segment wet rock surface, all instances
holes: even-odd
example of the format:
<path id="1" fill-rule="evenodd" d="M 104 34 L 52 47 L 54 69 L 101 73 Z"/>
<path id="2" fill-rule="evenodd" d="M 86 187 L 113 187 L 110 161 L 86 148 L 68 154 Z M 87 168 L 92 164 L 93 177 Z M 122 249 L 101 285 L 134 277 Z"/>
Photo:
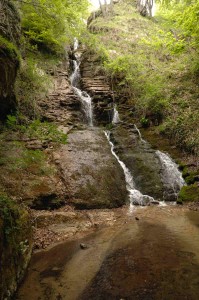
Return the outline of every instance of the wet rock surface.
<path id="1" fill-rule="evenodd" d="M 89 210 L 79 211 L 68 205 L 66 205 L 56 210 L 50 211 L 39 210 L 33 210 L 31 211 L 34 222 L 34 250 L 45 249 L 59 242 L 63 241 L 67 239 L 77 239 L 89 234 L 94 231 L 105 226 L 112 226 L 116 221 L 120 213 L 119 209 L 111 210 L 107 209 Z"/>
<path id="2" fill-rule="evenodd" d="M 197 300 L 199 295 L 198 282 L 199 247 L 198 238 L 198 212 L 189 212 L 185 209 L 151 207 L 147 209 L 137 209 L 134 213 L 124 209 L 119 209 L 113 226 L 97 229 L 91 234 L 86 237 L 60 244 L 49 250 L 37 253 L 33 257 L 26 279 L 15 299 L 23 299 L 27 297 L 31 300 L 40 299 L 62 299 L 66 300 L 85 299 L 136 299 L 140 300 L 145 299 L 155 300 L 170 299 L 190 299 Z M 80 244 L 90 245 L 87 249 L 81 250 Z M 139 221 L 134 220 L 136 215 Z"/>
<path id="3" fill-rule="evenodd" d="M 60 158 L 59 164 L 58 166 L 68 190 L 69 191 L 68 198 L 69 203 L 73 204 L 77 208 L 83 209 L 90 208 L 111 208 L 120 206 L 126 203 L 127 197 L 127 193 L 125 180 L 123 172 L 121 168 L 114 157 L 112 156 L 109 145 L 103 132 L 101 129 L 94 128 L 80 131 L 75 131 L 69 134 L 68 139 L 68 144 L 61 147 L 61 149 L 57 152 Z"/>

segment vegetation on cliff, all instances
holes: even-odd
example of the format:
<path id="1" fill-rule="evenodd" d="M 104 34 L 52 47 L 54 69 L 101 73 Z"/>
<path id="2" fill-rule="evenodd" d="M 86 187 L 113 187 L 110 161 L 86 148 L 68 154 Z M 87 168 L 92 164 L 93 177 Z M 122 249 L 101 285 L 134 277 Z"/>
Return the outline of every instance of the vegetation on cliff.
<path id="1" fill-rule="evenodd" d="M 32 247 L 31 222 L 30 224 L 29 214 L 23 207 L 18 204 L 14 202 L 6 196 L 0 193 L 0 258 L 1 262 L 0 267 L 0 299 L 9 299 L 11 295 L 15 292 L 18 284 L 23 277 L 28 263 L 30 258 Z"/>
<path id="2" fill-rule="evenodd" d="M 199 59 L 198 58 L 198 20 L 197 9 L 198 5 L 197 1 L 193 1 L 187 7 L 187 1 L 182 1 L 178 5 L 173 2 L 159 3 L 159 10 L 154 18 L 144 18 L 138 12 L 134 2 L 126 0 L 122 1 L 115 5 L 112 14 L 105 19 L 101 16 L 92 21 L 89 25 L 89 29 L 91 33 L 92 44 L 90 42 L 90 49 L 97 52 L 103 64 L 102 72 L 106 72 L 113 84 L 115 89 L 120 96 L 120 104 L 122 101 L 129 105 L 132 109 L 126 114 L 126 118 L 135 118 L 139 119 L 143 126 L 158 125 L 157 129 L 161 133 L 165 133 L 174 140 L 182 148 L 197 155 L 199 152 L 198 126 L 197 121 L 199 111 L 197 103 L 198 95 L 198 85 L 197 87 Z"/>
<path id="3" fill-rule="evenodd" d="M 21 68 L 18 74 L 16 85 L 16 91 L 18 102 L 18 111 L 17 116 L 20 122 L 21 117 L 27 119 L 27 118 L 32 119 L 40 118 L 40 113 L 38 105 L 38 100 L 45 96 L 52 86 L 52 77 L 50 73 L 53 73 L 60 61 L 67 58 L 67 53 L 75 36 L 79 36 L 86 27 L 83 18 L 86 18 L 88 4 L 87 0 L 65 1 L 58 0 L 44 1 L 38 0 L 34 1 L 32 0 L 24 1 L 16 0 L 14 2 L 20 11 L 22 30 L 21 45 L 20 49 L 22 56 Z"/>

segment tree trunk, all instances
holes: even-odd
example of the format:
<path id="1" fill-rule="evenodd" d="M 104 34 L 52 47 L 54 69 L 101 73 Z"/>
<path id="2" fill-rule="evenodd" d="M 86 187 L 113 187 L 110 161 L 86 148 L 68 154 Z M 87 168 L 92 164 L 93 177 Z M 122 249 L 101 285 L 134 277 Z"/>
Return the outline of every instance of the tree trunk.
<path id="1" fill-rule="evenodd" d="M 100 9 L 101 9 L 103 17 L 107 16 L 106 15 L 106 13 L 103 5 L 102 4 L 101 0 L 99 0 Z"/>
<path id="2" fill-rule="evenodd" d="M 137 6 L 139 13 L 143 16 L 147 16 L 152 17 L 152 12 L 154 1 L 155 0 L 138 0 L 137 2 Z"/>

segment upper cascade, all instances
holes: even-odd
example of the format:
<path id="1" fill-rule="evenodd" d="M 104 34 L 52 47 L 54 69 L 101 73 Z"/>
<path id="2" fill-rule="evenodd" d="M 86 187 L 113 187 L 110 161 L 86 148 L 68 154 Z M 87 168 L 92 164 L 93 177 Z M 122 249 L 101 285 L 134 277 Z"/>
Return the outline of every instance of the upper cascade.
<path id="1" fill-rule="evenodd" d="M 112 123 L 115 124 L 116 124 L 120 122 L 119 114 L 117 109 L 115 104 L 114 106 L 113 114 Z"/>
<path id="2" fill-rule="evenodd" d="M 75 37 L 74 41 L 74 45 L 73 49 L 74 49 L 75 60 L 73 60 L 73 72 L 70 77 L 71 84 L 75 92 L 79 98 L 82 104 L 82 109 L 87 122 L 89 126 L 93 126 L 93 118 L 92 103 L 92 99 L 88 94 L 87 92 L 81 90 L 80 87 L 81 76 L 80 73 L 80 65 L 81 61 L 80 60 L 81 56 L 77 53 L 77 51 L 79 47 L 79 43 L 77 39 Z"/>

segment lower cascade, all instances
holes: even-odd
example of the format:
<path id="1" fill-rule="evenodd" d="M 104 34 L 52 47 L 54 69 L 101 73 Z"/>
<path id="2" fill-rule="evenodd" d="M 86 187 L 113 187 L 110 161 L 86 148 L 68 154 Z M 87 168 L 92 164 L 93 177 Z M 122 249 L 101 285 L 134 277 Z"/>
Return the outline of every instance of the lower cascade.
<path id="1" fill-rule="evenodd" d="M 158 150 L 157 149 L 156 154 L 162 166 L 162 170 L 161 174 L 163 183 L 165 187 L 165 191 L 163 195 L 163 199 L 168 201 L 173 198 L 177 199 L 178 194 L 180 190 L 185 184 L 185 182 L 180 171 L 178 169 L 178 165 L 166 154 Z"/>
<path id="2" fill-rule="evenodd" d="M 110 136 L 110 131 L 104 131 L 105 135 L 107 138 L 111 147 L 111 151 L 119 163 L 122 168 L 124 172 L 126 183 L 126 187 L 129 193 L 130 204 L 137 205 L 145 206 L 150 204 L 151 203 L 156 203 L 163 204 L 163 202 L 162 202 L 154 201 L 156 200 L 152 197 L 147 195 L 143 195 L 140 191 L 135 188 L 135 184 L 132 176 L 131 173 L 124 163 L 121 161 L 117 155 L 114 150 L 114 145 L 111 141 Z"/>
<path id="3" fill-rule="evenodd" d="M 92 104 L 92 100 L 90 96 L 84 91 L 83 91 L 79 88 L 81 76 L 80 73 L 80 55 L 76 53 L 75 54 L 75 60 L 73 60 L 73 72 L 70 77 L 71 84 L 75 92 L 79 98 L 82 104 L 82 109 L 84 114 L 86 118 L 86 120 L 89 126 L 93 126 L 93 119 Z M 74 44 L 74 51 L 77 51 L 79 46 L 78 43 L 77 39 L 75 39 Z"/>
<path id="4" fill-rule="evenodd" d="M 171 159 L 169 155 L 158 150 L 153 153 L 158 159 L 160 166 L 160 173 L 161 179 L 164 189 L 162 197 L 162 201 L 157 200 L 150 196 L 145 194 L 142 194 L 139 189 L 136 188 L 136 184 L 130 171 L 124 163 L 120 160 L 118 156 L 114 150 L 114 145 L 110 138 L 110 131 L 105 131 L 105 134 L 111 146 L 111 151 L 119 163 L 123 170 L 125 175 L 126 187 L 129 193 L 130 203 L 134 205 L 142 205 L 140 206 L 150 205 L 150 203 L 158 204 L 162 205 L 166 205 L 164 201 L 176 201 L 180 190 L 185 184 L 185 182 L 180 171 L 178 169 L 178 165 Z M 114 113 L 113 115 L 112 124 L 116 124 L 120 122 L 119 113 L 114 105 Z M 141 133 L 134 123 L 134 127 L 138 135 L 140 142 L 145 145 L 147 143 L 142 137 Z"/>

